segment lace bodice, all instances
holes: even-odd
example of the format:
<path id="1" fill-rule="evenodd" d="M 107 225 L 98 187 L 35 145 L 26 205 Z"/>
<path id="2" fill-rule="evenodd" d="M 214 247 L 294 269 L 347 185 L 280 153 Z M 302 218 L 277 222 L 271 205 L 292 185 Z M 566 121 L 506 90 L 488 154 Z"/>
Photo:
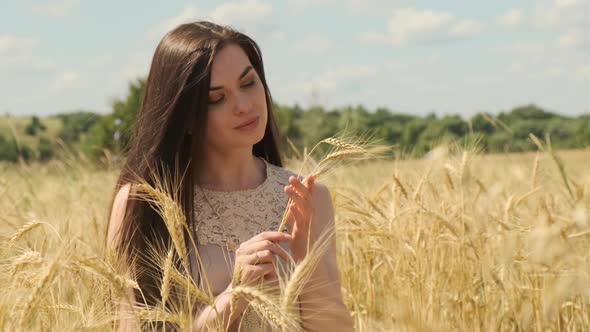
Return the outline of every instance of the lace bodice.
<path id="1" fill-rule="evenodd" d="M 266 169 L 266 178 L 257 188 L 237 191 L 218 191 L 206 189 L 199 187 L 195 188 L 195 198 L 194 203 L 196 218 L 195 230 L 199 245 L 216 244 L 233 252 L 239 244 L 264 231 L 278 230 L 288 199 L 283 190 L 288 183 L 289 176 L 294 174 L 287 170 L 269 163 L 265 161 Z"/>
<path id="2" fill-rule="evenodd" d="M 277 231 L 283 216 L 289 198 L 283 190 L 288 183 L 288 179 L 293 173 L 287 170 L 264 161 L 266 172 L 265 180 L 257 187 L 252 189 L 236 191 L 218 191 L 195 187 L 194 205 L 196 221 L 193 230 L 198 242 L 198 251 L 203 263 L 208 282 L 214 296 L 219 295 L 231 281 L 234 264 L 234 252 L 241 243 L 264 231 Z M 246 310 L 243 316 L 231 326 L 230 331 L 270 331 L 272 330 L 253 310 Z M 191 266 L 196 267 L 196 257 L 191 253 Z M 286 251 L 290 252 L 287 245 L 281 244 Z"/>

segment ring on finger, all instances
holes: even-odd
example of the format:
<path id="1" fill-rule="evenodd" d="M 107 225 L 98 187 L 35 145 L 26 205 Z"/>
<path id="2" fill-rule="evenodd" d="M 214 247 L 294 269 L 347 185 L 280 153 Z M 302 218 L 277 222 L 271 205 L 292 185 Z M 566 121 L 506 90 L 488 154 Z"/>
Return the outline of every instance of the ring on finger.
<path id="1" fill-rule="evenodd" d="M 261 258 L 260 257 L 258 254 L 258 252 L 255 252 L 256 260 L 254 264 L 255 265 L 257 265 L 259 262 Z"/>

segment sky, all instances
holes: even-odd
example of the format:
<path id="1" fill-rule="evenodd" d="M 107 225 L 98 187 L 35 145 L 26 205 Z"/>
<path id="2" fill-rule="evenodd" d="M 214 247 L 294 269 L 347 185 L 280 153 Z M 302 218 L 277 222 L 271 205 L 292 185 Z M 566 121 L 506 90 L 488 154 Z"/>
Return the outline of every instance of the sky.
<path id="1" fill-rule="evenodd" d="M 82 0 L 24 1 L 0 0 L 0 114 L 27 115 L 45 115 L 82 110 L 109 113 L 113 99 L 126 96 L 128 82 L 147 75 L 155 47 L 165 33 L 181 23 L 205 19 L 232 26 L 252 37 L 261 47 L 267 79 L 274 99 L 279 104 L 308 106 L 317 102 L 329 109 L 349 105 L 362 105 L 371 110 L 382 107 L 398 112 L 422 115 L 432 112 L 439 114 L 459 114 L 465 117 L 484 111 L 495 114 L 522 105 L 533 103 L 551 111 L 573 116 L 590 113 L 590 0 L 560 0 L 480 1 L 330 0 L 138 1 L 86 1 Z"/>

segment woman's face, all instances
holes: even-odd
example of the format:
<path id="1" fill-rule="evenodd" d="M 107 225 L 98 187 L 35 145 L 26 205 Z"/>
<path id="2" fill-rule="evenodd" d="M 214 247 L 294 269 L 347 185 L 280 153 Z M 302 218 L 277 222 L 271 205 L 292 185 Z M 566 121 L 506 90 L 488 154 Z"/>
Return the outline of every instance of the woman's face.
<path id="1" fill-rule="evenodd" d="M 223 151 L 236 148 L 250 147 L 263 139 L 267 121 L 267 108 L 264 88 L 256 71 L 252 66 L 245 52 L 237 44 L 227 44 L 219 51 L 213 60 L 212 64 L 208 103 L 208 114 L 206 130 L 206 145 L 210 148 Z"/>

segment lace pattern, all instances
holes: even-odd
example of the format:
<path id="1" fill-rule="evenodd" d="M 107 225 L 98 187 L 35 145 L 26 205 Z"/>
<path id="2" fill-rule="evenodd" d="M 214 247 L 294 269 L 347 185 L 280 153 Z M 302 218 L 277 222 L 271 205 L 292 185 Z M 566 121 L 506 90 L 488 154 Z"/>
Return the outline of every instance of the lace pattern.
<path id="1" fill-rule="evenodd" d="M 211 243 L 216 244 L 231 251 L 235 251 L 239 244 L 264 231 L 277 230 L 279 226 L 289 198 L 283 191 L 284 186 L 288 184 L 288 177 L 294 173 L 266 162 L 266 177 L 263 183 L 256 188 L 238 191 L 218 191 L 201 188 L 195 188 L 195 196 L 194 205 L 197 222 L 194 229 L 196 233 L 199 244 L 205 245 Z"/>

